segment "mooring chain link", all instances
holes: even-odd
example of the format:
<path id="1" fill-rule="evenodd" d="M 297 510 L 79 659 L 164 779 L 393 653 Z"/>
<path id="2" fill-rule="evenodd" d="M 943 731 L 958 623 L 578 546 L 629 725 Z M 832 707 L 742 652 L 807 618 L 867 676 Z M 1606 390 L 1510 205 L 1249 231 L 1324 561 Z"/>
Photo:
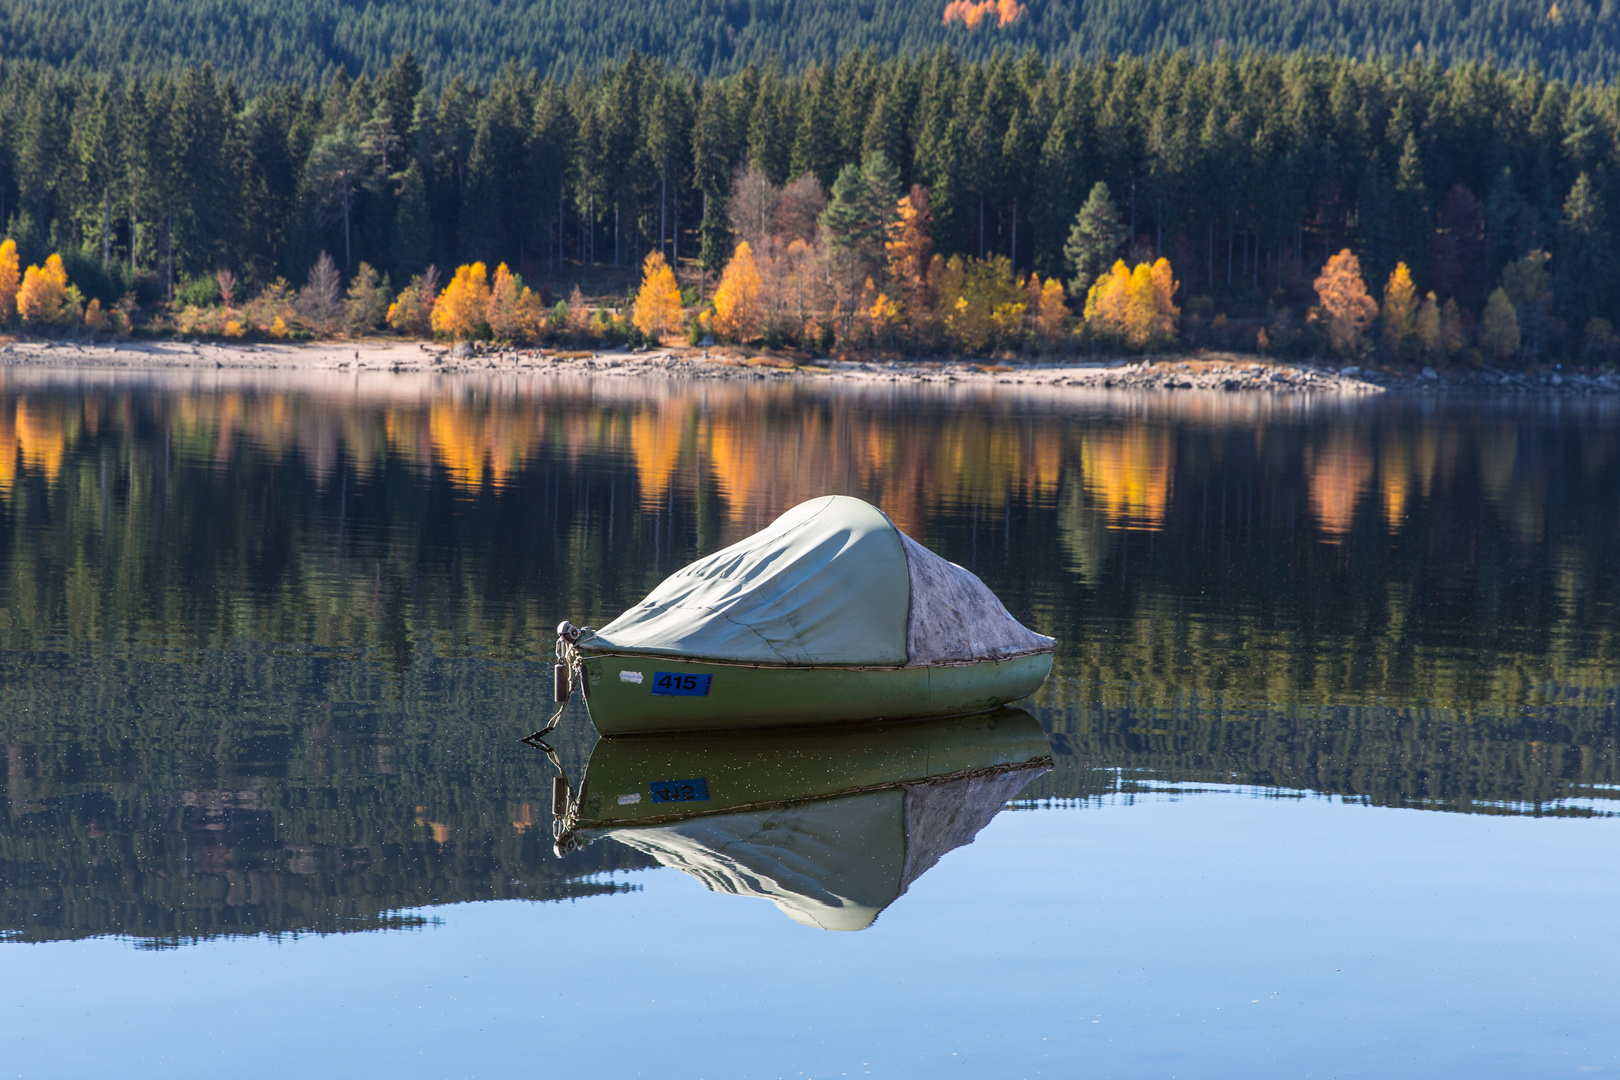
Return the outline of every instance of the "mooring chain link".
<path id="1" fill-rule="evenodd" d="M 591 632 L 590 627 L 576 628 L 566 621 L 559 625 L 555 650 L 556 662 L 554 669 L 554 699 L 558 706 L 545 726 L 522 739 L 525 744 L 543 751 L 559 775 L 554 780 L 552 811 L 553 816 L 552 829 L 555 853 L 560 856 L 577 849 L 579 845 L 573 834 L 579 811 L 579 799 L 583 792 L 583 783 L 579 794 L 574 792 L 556 751 L 544 739 L 558 727 L 576 686 L 587 703 L 590 695 L 587 675 L 583 667 L 582 657 L 576 646 L 582 636 Z"/>

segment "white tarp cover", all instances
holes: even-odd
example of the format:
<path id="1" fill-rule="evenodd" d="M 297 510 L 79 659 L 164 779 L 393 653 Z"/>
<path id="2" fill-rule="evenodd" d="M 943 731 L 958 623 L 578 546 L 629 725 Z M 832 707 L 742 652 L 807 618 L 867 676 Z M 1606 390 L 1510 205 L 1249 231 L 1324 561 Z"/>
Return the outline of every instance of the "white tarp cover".
<path id="1" fill-rule="evenodd" d="M 795 506 L 764 529 L 669 576 L 642 601 L 580 644 L 587 649 L 773 664 L 903 666 L 997 659 L 1050 649 L 1053 640 L 1022 627 L 974 574 L 933 554 L 900 532 L 879 509 L 855 497 L 826 496 Z"/>

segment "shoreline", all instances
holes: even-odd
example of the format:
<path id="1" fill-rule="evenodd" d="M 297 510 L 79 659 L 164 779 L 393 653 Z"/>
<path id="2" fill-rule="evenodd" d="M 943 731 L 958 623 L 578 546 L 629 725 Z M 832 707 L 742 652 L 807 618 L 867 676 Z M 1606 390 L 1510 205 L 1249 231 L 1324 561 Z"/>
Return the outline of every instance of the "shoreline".
<path id="1" fill-rule="evenodd" d="M 313 344 L 140 341 L 101 343 L 23 340 L 0 344 L 0 369 L 70 368 L 136 371 L 228 370 L 431 375 L 516 374 L 543 378 L 559 376 L 658 377 L 734 381 L 806 380 L 862 383 L 1018 385 L 1051 388 L 1357 395 L 1393 392 L 1426 396 L 1462 394 L 1584 396 L 1620 394 L 1620 376 L 1551 373 L 1517 374 L 1486 368 L 1439 372 L 1428 368 L 1414 373 L 1278 361 L 1256 356 L 1213 351 L 1105 360 L 1005 364 L 988 361 L 917 361 L 798 359 L 731 348 L 659 348 L 642 352 L 445 346 L 422 342 L 367 341 Z"/>

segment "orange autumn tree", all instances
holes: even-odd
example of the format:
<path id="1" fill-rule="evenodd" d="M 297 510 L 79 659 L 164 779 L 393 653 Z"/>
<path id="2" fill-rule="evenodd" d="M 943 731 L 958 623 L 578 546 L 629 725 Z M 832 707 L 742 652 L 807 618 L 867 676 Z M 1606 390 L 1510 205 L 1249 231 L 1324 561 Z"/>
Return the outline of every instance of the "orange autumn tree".
<path id="1" fill-rule="evenodd" d="M 19 261 L 15 241 L 7 238 L 0 246 L 0 323 L 9 322 L 16 313 L 16 299 L 20 283 Z"/>
<path id="2" fill-rule="evenodd" d="M 1369 294 L 1362 277 L 1359 260 L 1348 248 L 1330 258 L 1313 284 L 1320 301 L 1321 316 L 1326 319 L 1330 343 L 1334 350 L 1345 356 L 1358 354 L 1364 346 L 1366 333 L 1378 315 L 1378 305 Z"/>
<path id="3" fill-rule="evenodd" d="M 22 321 L 32 326 L 59 326 L 77 323 L 82 311 L 82 300 L 77 289 L 69 285 L 61 255 L 52 253 L 44 267 L 28 266 L 15 299 Z"/>
<path id="4" fill-rule="evenodd" d="M 741 341 L 757 336 L 760 331 L 761 311 L 760 297 L 761 281 L 750 245 L 745 241 L 738 244 L 733 256 L 726 266 L 714 298 L 714 324 L 716 332 L 727 338 Z"/>
<path id="5" fill-rule="evenodd" d="M 487 318 L 491 295 L 485 263 L 479 262 L 458 268 L 434 305 L 431 318 L 433 331 L 457 339 L 470 338 L 482 334 L 487 328 Z"/>
<path id="6" fill-rule="evenodd" d="M 643 280 L 634 304 L 633 323 L 642 334 L 654 338 L 679 330 L 682 322 L 682 308 L 679 288 L 673 271 L 662 253 L 656 251 L 648 254 L 644 262 Z"/>
<path id="7" fill-rule="evenodd" d="M 889 278 L 899 290 L 901 306 L 914 324 L 920 324 L 932 307 L 932 298 L 929 294 L 929 272 L 932 248 L 932 218 L 927 188 L 914 184 L 911 189 L 898 203 L 898 219 L 889 225 L 885 246 Z"/>
<path id="8" fill-rule="evenodd" d="M 1065 299 L 1065 291 L 1061 282 L 1051 278 L 1042 283 L 1037 275 L 1032 273 L 1029 282 L 1031 306 L 1035 313 L 1036 328 L 1043 341 L 1049 342 L 1059 337 L 1070 315 Z"/>
<path id="9" fill-rule="evenodd" d="M 529 341 L 539 336 L 544 316 L 543 307 L 538 297 L 503 263 L 498 266 L 487 309 L 487 321 L 494 338 L 505 341 Z"/>

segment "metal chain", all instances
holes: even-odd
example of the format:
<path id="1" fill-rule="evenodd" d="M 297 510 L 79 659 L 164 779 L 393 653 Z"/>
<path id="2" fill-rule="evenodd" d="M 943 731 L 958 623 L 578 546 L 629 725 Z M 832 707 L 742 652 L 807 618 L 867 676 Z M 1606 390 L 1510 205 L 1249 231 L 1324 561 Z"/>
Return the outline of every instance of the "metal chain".
<path id="1" fill-rule="evenodd" d="M 556 770 L 563 786 L 562 807 L 558 807 L 554 796 L 552 830 L 555 853 L 560 856 L 577 849 L 579 845 L 572 832 L 578 818 L 580 798 L 583 794 L 583 783 L 576 794 L 556 751 L 544 739 L 558 727 L 577 686 L 588 704 L 589 689 L 581 655 L 575 644 L 581 637 L 591 632 L 590 627 L 576 628 L 567 622 L 559 624 L 555 652 L 557 663 L 566 673 L 567 682 L 563 688 L 562 699 L 545 726 L 522 739 L 523 743 L 543 751 Z"/>

